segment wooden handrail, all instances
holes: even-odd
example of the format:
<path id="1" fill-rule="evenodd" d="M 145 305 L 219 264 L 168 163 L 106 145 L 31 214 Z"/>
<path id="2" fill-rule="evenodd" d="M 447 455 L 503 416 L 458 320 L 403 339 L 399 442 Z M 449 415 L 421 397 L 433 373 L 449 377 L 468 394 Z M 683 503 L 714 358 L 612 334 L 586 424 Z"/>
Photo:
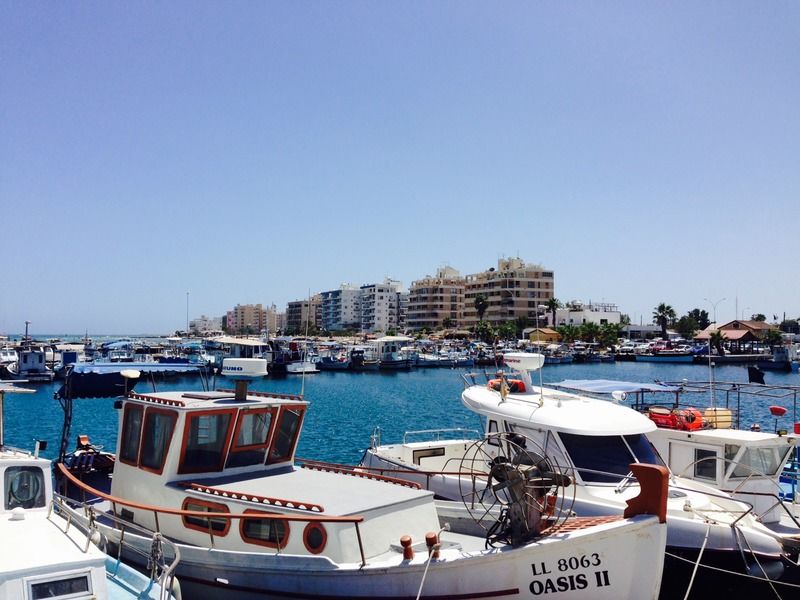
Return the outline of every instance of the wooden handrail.
<path id="1" fill-rule="evenodd" d="M 74 476 L 62 462 L 56 465 L 60 471 L 71 483 L 87 492 L 112 503 L 150 512 L 179 516 L 210 518 L 282 520 L 289 521 L 310 522 L 351 523 L 357 524 L 364 521 L 364 517 L 359 515 L 350 517 L 313 515 L 296 515 L 281 513 L 265 513 L 257 514 L 209 512 L 203 511 L 191 511 L 167 507 L 160 507 L 123 499 L 107 494 L 88 485 Z M 234 501 L 234 498 L 227 498 Z"/>

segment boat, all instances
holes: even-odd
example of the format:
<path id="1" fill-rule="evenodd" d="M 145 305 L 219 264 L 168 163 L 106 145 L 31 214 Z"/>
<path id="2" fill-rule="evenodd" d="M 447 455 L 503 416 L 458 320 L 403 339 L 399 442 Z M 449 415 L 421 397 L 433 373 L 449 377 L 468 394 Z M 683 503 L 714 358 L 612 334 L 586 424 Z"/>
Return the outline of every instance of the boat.
<path id="1" fill-rule="evenodd" d="M 652 464 L 664 464 L 647 437 L 658 428 L 651 420 L 629 407 L 532 383 L 531 373 L 543 365 L 543 356 L 529 353 L 506 353 L 504 362 L 520 373 L 512 378 L 504 374 L 484 384 L 477 384 L 472 376 L 466 376 L 462 403 L 481 416 L 486 434 L 505 432 L 525 435 L 545 448 L 558 464 L 570 466 L 576 514 L 583 516 L 617 514 L 624 509 L 626 496 L 636 493 L 638 485 L 630 479 L 628 464 L 634 461 Z M 749 506 L 703 483 L 672 476 L 667 514 L 668 536 L 662 597 L 683 597 L 691 589 L 693 593 L 717 589 L 763 590 L 797 575 L 793 556 L 772 533 L 754 517 Z M 395 444 L 372 443 L 360 463 L 367 471 L 420 483 L 444 499 L 456 499 L 462 496 L 464 483 L 472 478 L 462 475 L 464 461 L 473 462 L 466 450 L 472 445 L 468 439 Z M 484 468 L 489 470 L 494 453 L 490 450 L 484 454 Z M 695 565 L 700 565 L 696 577 L 692 573 Z"/>
<path id="2" fill-rule="evenodd" d="M 702 482 L 752 506 L 758 521 L 771 531 L 797 560 L 800 549 L 800 499 L 796 495 L 797 478 L 789 476 L 797 456 L 799 431 L 791 433 L 777 429 L 777 420 L 789 411 L 778 403 L 795 405 L 800 394 L 800 386 L 772 386 L 763 384 L 736 382 L 689 382 L 647 383 L 606 380 L 567 380 L 555 384 L 560 388 L 627 402 L 634 409 L 648 416 L 658 427 L 647 436 L 673 473 L 682 478 Z M 744 402 L 761 404 L 772 403 L 767 408 L 770 418 L 776 418 L 774 432 L 765 431 L 758 423 L 743 429 L 739 420 L 739 406 Z M 795 413 L 792 422 L 798 421 Z"/>
<path id="3" fill-rule="evenodd" d="M 379 366 L 379 362 L 376 356 L 374 346 L 359 346 L 351 349 L 349 356 L 350 358 L 350 369 L 354 371 L 371 371 L 378 370 Z"/>
<path id="4" fill-rule="evenodd" d="M 30 382 L 52 382 L 55 376 L 54 371 L 47 366 L 45 358 L 45 351 L 43 347 L 31 345 L 25 345 L 17 351 L 18 357 L 17 361 L 5 365 L 6 373 L 6 377 L 13 380 L 22 380 Z"/>
<path id="5" fill-rule="evenodd" d="M 5 345 L 0 348 L 0 366 L 5 365 L 16 362 L 18 359 L 17 351 L 13 346 Z"/>
<path id="6" fill-rule="evenodd" d="M 317 367 L 317 363 L 311 360 L 311 359 L 305 352 L 303 355 L 303 359 L 299 361 L 294 361 L 286 364 L 286 374 L 313 374 L 321 372 Z"/>
<path id="7" fill-rule="evenodd" d="M 350 369 L 351 360 L 345 352 L 336 352 L 332 350 L 326 354 L 322 355 L 316 364 L 316 368 L 321 371 L 338 371 Z"/>
<path id="8" fill-rule="evenodd" d="M 412 366 L 412 361 L 410 356 L 403 348 L 403 344 L 413 341 L 412 339 L 404 336 L 384 336 L 375 340 L 377 346 L 378 366 L 379 370 L 409 370 Z"/>
<path id="9" fill-rule="evenodd" d="M 175 564 L 163 562 L 163 554 L 155 556 L 171 543 L 161 537 L 150 538 L 151 550 L 146 553 L 152 564 L 149 576 L 144 575 L 106 553 L 99 545 L 111 542 L 100 535 L 96 527 L 87 522 L 83 527 L 78 526 L 66 515 L 77 507 L 68 508 L 65 499 L 53 491 L 51 462 L 39 456 L 39 451 L 47 448 L 44 442 L 36 442 L 34 453 L 12 448 L 3 444 L 2 404 L 5 393 L 19 393 L 27 390 L 0 384 L 0 483 L 5 494 L 0 509 L 0 600 L 35 600 L 44 598 L 114 600 L 176 600 L 171 590 L 177 591 L 177 584 L 173 584 Z M 115 537 L 114 542 L 119 545 L 122 541 Z"/>
<path id="10" fill-rule="evenodd" d="M 104 525 L 103 516 L 114 509 L 129 522 L 151 529 L 176 542 L 181 558 L 176 570 L 185 596 L 195 599 L 218 598 L 225 593 L 248 599 L 280 597 L 389 599 L 408 598 L 537 598 L 556 591 L 562 599 L 635 597 L 649 600 L 658 596 L 665 539 L 666 469 L 632 466 L 646 486 L 624 515 L 613 518 L 573 520 L 550 510 L 543 496 L 555 493 L 567 482 L 520 451 L 497 462 L 495 491 L 503 506 L 488 512 L 495 519 L 490 531 L 475 535 L 452 531 L 439 521 L 442 515 L 465 516 L 469 507 L 462 503 L 437 504 L 432 493 L 414 484 L 338 466 L 295 460 L 295 451 L 309 404 L 302 397 L 249 391 L 246 380 L 238 380 L 235 390 L 130 393 L 122 400 L 116 459 L 106 489 L 83 482 L 80 474 L 61 462 L 59 475 L 93 502 L 97 521 L 114 536 L 113 527 Z M 128 533 L 126 540 L 145 549 L 151 540 Z"/>

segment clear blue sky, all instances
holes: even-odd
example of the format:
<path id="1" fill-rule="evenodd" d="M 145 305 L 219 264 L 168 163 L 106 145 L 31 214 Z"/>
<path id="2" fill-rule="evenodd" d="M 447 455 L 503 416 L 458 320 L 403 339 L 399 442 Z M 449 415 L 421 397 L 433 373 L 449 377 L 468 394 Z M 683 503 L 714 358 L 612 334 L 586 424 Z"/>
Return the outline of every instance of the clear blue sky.
<path id="1" fill-rule="evenodd" d="M 467 275 L 495 265 L 499 256 L 517 256 L 555 271 L 557 298 L 615 302 L 635 320 L 650 321 L 654 306 L 666 301 L 680 314 L 724 297 L 717 307 L 718 320 L 733 319 L 737 297 L 739 312 L 800 316 L 800 198 L 800 4 L 793 2 L 503 2 L 5 2 L 0 5 L 0 227 L 4 259 L 0 275 L 0 333 L 21 331 L 27 318 L 34 332 L 167 333 L 186 324 L 186 292 L 190 291 L 190 316 L 220 315 L 237 303 L 284 303 L 347 282 L 367 284 L 390 276 L 408 284 L 448 263 Z"/>

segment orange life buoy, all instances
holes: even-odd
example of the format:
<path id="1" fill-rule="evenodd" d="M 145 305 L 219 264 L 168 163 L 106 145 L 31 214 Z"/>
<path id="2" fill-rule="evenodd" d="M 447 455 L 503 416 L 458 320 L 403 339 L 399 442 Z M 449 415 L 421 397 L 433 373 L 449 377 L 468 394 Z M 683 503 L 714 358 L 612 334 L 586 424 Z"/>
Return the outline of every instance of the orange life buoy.
<path id="1" fill-rule="evenodd" d="M 525 383 L 521 380 L 516 379 L 506 380 L 508 386 L 509 392 L 514 393 L 524 393 L 526 390 Z M 487 387 L 495 391 L 500 391 L 502 382 L 502 379 L 498 379 L 500 378 L 490 380 Z"/>

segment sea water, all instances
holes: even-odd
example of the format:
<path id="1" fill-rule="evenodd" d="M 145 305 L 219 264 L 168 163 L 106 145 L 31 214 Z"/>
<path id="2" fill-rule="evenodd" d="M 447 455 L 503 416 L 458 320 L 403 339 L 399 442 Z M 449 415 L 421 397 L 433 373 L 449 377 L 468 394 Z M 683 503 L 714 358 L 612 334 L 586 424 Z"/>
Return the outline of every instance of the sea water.
<path id="1" fill-rule="evenodd" d="M 470 369 L 438 368 L 391 372 L 325 372 L 305 376 L 270 377 L 251 383 L 252 390 L 292 394 L 304 393 L 304 399 L 310 402 L 297 453 L 298 457 L 348 464 L 358 463 L 376 427 L 380 427 L 381 443 L 401 443 L 405 431 L 452 428 L 482 430 L 478 416 L 464 407 L 460 400 L 466 373 L 476 373 L 476 383 L 486 383 L 484 372 L 493 376 L 493 368 L 474 367 Z M 33 394 L 7 394 L 5 401 L 5 444 L 24 449 L 33 449 L 36 440 L 48 440 L 48 449 L 41 454 L 49 458 L 57 457 L 64 412 L 54 396 L 62 382 L 49 384 L 24 384 L 37 391 Z M 635 382 L 672 381 L 709 381 L 709 369 L 702 365 L 620 362 L 561 365 L 546 365 L 540 375 L 545 384 L 570 379 L 611 379 Z M 114 408 L 114 399 L 79 399 L 74 401 L 73 418 L 67 449 L 72 451 L 77 435 L 88 434 L 92 443 L 112 452 L 116 450 L 119 411 Z M 788 413 L 776 423 L 780 429 L 793 430 L 793 401 L 791 397 L 780 401 L 750 399 L 742 402 L 740 420 L 742 428 L 758 422 L 764 431 L 773 431 L 776 419 L 769 413 L 769 404 L 783 404 Z M 190 376 L 148 381 L 143 378 L 135 387 L 137 392 L 176 390 L 203 390 L 200 377 Z M 747 368 L 737 365 L 714 367 L 714 380 L 721 382 L 747 382 Z M 766 384 L 800 386 L 799 374 L 766 372 Z M 233 381 L 218 377 L 207 382 L 217 387 L 233 388 Z M 724 406 L 724 395 L 717 394 L 717 406 Z M 534 384 L 538 383 L 538 375 L 534 372 Z"/>

